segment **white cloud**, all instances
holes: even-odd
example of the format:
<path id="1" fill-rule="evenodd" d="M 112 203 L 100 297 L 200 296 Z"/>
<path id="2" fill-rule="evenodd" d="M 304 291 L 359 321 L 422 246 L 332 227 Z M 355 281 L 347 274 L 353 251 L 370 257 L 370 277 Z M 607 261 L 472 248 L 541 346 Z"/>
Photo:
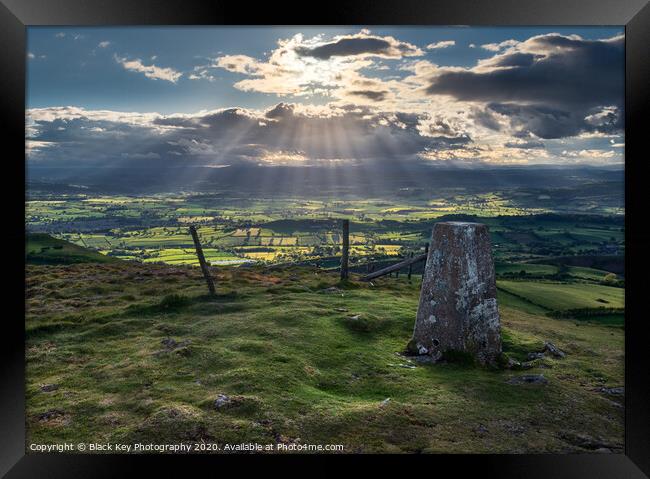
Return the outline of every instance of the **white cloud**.
<path id="1" fill-rule="evenodd" d="M 143 73 L 148 78 L 156 80 L 163 80 L 176 83 L 183 74 L 175 69 L 166 67 L 159 67 L 155 65 L 144 65 L 140 59 L 129 60 L 126 58 L 122 58 L 115 55 L 116 62 L 122 65 L 127 70 Z"/>
<path id="2" fill-rule="evenodd" d="M 623 161 L 623 157 L 622 152 L 613 150 L 591 149 L 584 149 L 580 150 L 573 150 L 569 151 L 565 150 L 560 153 L 565 157 L 572 160 L 576 163 L 597 164 L 606 164 L 619 163 Z"/>
<path id="3" fill-rule="evenodd" d="M 494 52 L 498 52 L 504 49 L 518 45 L 520 42 L 513 39 L 509 39 L 511 40 L 506 40 L 499 43 L 491 43 L 480 45 L 483 49 Z"/>
<path id="4" fill-rule="evenodd" d="M 110 41 L 101 41 L 98 45 L 98 47 L 103 48 L 107 48 L 111 43 Z"/>
<path id="5" fill-rule="evenodd" d="M 454 40 L 450 40 L 448 41 L 441 41 L 434 43 L 432 43 L 426 46 L 426 49 L 430 50 L 435 49 L 442 49 L 450 47 L 455 45 L 455 41 Z"/>
<path id="6" fill-rule="evenodd" d="M 300 33 L 288 39 L 279 40 L 277 48 L 260 60 L 247 55 L 233 54 L 219 56 L 209 64 L 201 66 L 193 75 L 194 79 L 204 78 L 209 79 L 211 70 L 217 68 L 248 77 L 234 83 L 234 87 L 244 91 L 254 91 L 279 95 L 309 96 L 318 95 L 327 97 L 342 98 L 357 91 L 360 101 L 383 101 L 391 97 L 388 91 L 391 87 L 385 84 L 380 86 L 381 80 L 367 78 L 358 72 L 363 69 L 374 70 L 388 68 L 381 62 L 424 55 L 423 51 L 416 46 L 389 36 L 377 36 L 365 29 L 356 34 L 335 36 L 328 40 L 319 35 L 311 38 L 306 38 Z M 372 83 L 375 88 L 371 89 L 363 87 L 362 82 Z"/>

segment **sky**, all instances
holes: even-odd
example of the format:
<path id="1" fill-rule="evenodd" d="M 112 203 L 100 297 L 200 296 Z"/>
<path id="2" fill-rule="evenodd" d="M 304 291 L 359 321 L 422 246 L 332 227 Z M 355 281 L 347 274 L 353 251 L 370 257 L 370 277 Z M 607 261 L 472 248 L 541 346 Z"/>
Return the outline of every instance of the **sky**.
<path id="1" fill-rule="evenodd" d="M 375 163 L 493 165 L 623 165 L 624 41 L 623 27 L 356 27 L 28 27 L 26 139 L 28 164 L 67 167 L 130 165 L 227 167 L 238 164 L 266 166 L 332 166 Z"/>

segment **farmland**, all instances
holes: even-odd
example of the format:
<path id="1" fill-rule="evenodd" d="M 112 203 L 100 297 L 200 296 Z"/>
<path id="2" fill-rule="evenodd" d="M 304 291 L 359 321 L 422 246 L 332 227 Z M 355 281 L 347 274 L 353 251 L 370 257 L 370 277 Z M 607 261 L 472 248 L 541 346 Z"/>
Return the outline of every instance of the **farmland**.
<path id="1" fill-rule="evenodd" d="M 160 194 L 149 196 L 108 196 L 33 194 L 27 202 L 27 227 L 32 232 L 45 232 L 108 256 L 129 260 L 175 264 L 197 264 L 187 226 L 196 224 L 209 263 L 217 265 L 314 261 L 337 256 L 340 246 L 340 218 L 351 218 L 351 260 L 361 263 L 388 257 L 401 256 L 424 249 L 434 222 L 458 217 L 487 223 L 491 230 L 496 258 L 507 262 L 528 261 L 550 256 L 604 254 L 622 255 L 624 251 L 623 216 L 618 214 L 605 214 L 606 207 L 598 214 L 586 213 L 579 207 L 566 213 L 566 205 L 527 206 L 514 195 L 502 192 L 480 193 L 470 195 L 450 191 L 435 199 L 422 195 L 368 199 L 355 198 L 334 200 L 296 197 L 232 197 L 217 193 L 203 194 Z"/>

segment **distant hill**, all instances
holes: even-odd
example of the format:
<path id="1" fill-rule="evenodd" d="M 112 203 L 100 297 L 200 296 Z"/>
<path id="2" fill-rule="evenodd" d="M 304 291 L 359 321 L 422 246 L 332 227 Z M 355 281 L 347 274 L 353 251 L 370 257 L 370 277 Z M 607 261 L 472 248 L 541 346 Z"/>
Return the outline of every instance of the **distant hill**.
<path id="1" fill-rule="evenodd" d="M 32 234 L 28 234 L 26 238 L 26 262 L 33 264 L 63 264 L 86 263 L 106 263 L 119 261 L 119 260 L 71 243 L 67 241 L 55 238 L 47 234 L 37 233 Z"/>

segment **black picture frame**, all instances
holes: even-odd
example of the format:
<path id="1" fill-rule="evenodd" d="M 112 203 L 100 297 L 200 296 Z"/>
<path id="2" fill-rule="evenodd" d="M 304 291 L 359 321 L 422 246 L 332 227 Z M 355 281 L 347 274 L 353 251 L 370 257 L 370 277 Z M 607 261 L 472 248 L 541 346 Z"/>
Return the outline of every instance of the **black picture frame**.
<path id="1" fill-rule="evenodd" d="M 11 252 L 24 249 L 24 197 L 18 193 L 25 184 L 24 156 L 26 49 L 26 26 L 37 25 L 442 25 L 625 25 L 626 38 L 625 162 L 626 202 L 625 449 L 625 454 L 547 455 L 495 455 L 404 457 L 402 467 L 415 474 L 472 469 L 484 476 L 542 478 L 555 477 L 640 478 L 650 474 L 650 366 L 647 353 L 648 336 L 642 324 L 647 320 L 644 290 L 649 263 L 647 248 L 649 237 L 644 224 L 645 174 L 645 125 L 650 103 L 650 62 L 647 55 L 650 42 L 650 7 L 646 0 L 492 0 L 488 1 L 466 0 L 429 1 L 423 0 L 358 0 L 309 6 L 305 4 L 183 0 L 0 0 L 0 113 L 5 136 L 3 152 L 5 177 L 4 202 L 5 235 Z M 144 470 L 162 466 L 169 472 L 179 466 L 184 473 L 198 473 L 194 463 L 207 467 L 210 472 L 221 473 L 236 460 L 244 463 L 237 467 L 248 467 L 270 462 L 284 467 L 295 461 L 338 467 L 356 462 L 380 464 L 395 457 L 352 458 L 343 456 L 248 456 L 242 461 L 242 456 L 131 456 L 44 454 L 25 454 L 24 322 L 19 320 L 24 311 L 24 262 L 18 253 L 6 253 L 7 259 L 3 264 L 5 312 L 0 343 L 2 390 L 0 398 L 0 472 L 8 477 L 112 477 L 125 475 L 136 468 Z"/>

